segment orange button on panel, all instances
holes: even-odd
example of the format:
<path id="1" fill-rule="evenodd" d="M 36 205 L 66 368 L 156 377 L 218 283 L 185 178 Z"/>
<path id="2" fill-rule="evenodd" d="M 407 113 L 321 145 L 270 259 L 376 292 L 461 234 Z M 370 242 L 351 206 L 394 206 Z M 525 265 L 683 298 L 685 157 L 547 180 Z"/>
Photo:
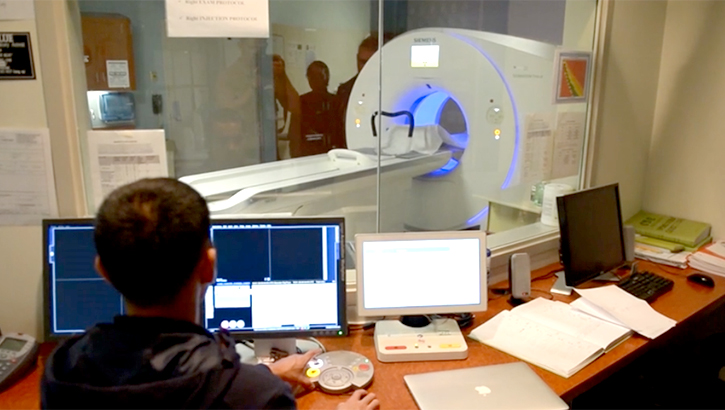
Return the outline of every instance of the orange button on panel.
<path id="1" fill-rule="evenodd" d="M 385 350 L 405 350 L 407 347 L 403 345 L 398 345 L 400 346 L 387 346 L 386 345 Z"/>
<path id="2" fill-rule="evenodd" d="M 444 349 L 449 348 L 459 348 L 462 346 L 459 344 L 441 344 L 439 347 Z"/>

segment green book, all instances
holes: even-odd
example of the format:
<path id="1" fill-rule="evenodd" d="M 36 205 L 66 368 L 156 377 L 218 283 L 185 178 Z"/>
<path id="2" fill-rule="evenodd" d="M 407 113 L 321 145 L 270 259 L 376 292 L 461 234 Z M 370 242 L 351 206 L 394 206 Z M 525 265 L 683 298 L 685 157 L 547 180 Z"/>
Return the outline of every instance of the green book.
<path id="1" fill-rule="evenodd" d="M 682 244 L 672 242 L 641 235 L 637 235 L 635 241 L 646 245 L 650 245 L 669 250 L 671 252 L 675 253 L 679 252 L 684 251 L 694 252 L 695 251 L 704 245 L 712 241 L 712 236 L 707 236 L 704 240 L 692 247 L 682 245 Z"/>
<path id="2" fill-rule="evenodd" d="M 640 211 L 635 215 L 627 220 L 625 224 L 633 226 L 636 233 L 646 236 L 671 242 L 679 243 L 688 247 L 693 247 L 701 243 L 710 235 L 711 225 L 707 223 L 679 218 L 644 211 Z"/>

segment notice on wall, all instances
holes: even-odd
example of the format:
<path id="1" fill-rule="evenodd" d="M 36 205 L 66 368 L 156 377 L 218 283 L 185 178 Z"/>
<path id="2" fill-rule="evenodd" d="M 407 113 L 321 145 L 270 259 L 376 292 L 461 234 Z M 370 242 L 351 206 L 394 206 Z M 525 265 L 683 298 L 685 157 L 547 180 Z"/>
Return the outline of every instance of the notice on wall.
<path id="1" fill-rule="evenodd" d="M 167 31 L 168 37 L 222 37 L 245 38 L 266 38 L 270 36 L 269 19 L 269 9 L 268 0 L 166 0 L 166 11 Z"/>
<path id="2" fill-rule="evenodd" d="M 584 139 L 586 113 L 582 112 L 562 112 L 558 114 L 557 126 L 554 138 L 554 149 L 551 179 L 567 177 L 578 174 L 581 159 Z"/>
<path id="3" fill-rule="evenodd" d="M 127 60 L 107 60 L 106 63 L 107 79 L 109 88 L 130 88 L 130 82 L 129 65 Z"/>
<path id="4" fill-rule="evenodd" d="M 0 128 L 0 225 L 26 225 L 39 224 L 42 218 L 58 217 L 58 211 L 50 149 L 49 129 L 22 129 Z"/>
<path id="5" fill-rule="evenodd" d="M 144 178 L 167 177 L 168 173 L 164 130 L 120 130 L 118 131 L 87 131 L 90 162 L 90 173 L 92 181 L 93 197 L 96 209 L 110 192 L 121 186 Z"/>
<path id="6" fill-rule="evenodd" d="M 573 51 L 564 51 L 557 49 L 555 56 L 555 71 L 556 75 L 554 83 L 554 104 L 571 103 L 583 103 L 587 101 L 589 86 L 589 77 L 591 53 L 587 52 Z"/>
<path id="7" fill-rule="evenodd" d="M 551 161 L 552 155 L 554 117 L 553 113 L 539 113 L 526 115 L 525 126 L 525 136 L 522 155 L 522 182 L 539 182 L 543 180 L 549 179 L 552 167 Z"/>
<path id="8" fill-rule="evenodd" d="M 12 80 L 35 79 L 35 72 L 33 64 L 32 52 L 29 32 L 0 32 L 0 80 Z"/>
<path id="9" fill-rule="evenodd" d="M 0 20 L 32 20 L 35 18 L 34 11 L 34 0 L 0 0 Z"/>

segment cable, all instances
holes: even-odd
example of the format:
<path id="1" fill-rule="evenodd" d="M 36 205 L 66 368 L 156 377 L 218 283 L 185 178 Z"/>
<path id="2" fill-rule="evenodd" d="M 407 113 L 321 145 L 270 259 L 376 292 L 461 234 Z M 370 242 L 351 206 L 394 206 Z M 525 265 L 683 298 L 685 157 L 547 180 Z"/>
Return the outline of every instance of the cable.
<path id="1" fill-rule="evenodd" d="M 541 276 L 534 278 L 532 278 L 531 282 L 548 279 L 552 277 L 557 273 L 561 271 L 562 271 L 563 268 L 559 267 Z"/>
<path id="2" fill-rule="evenodd" d="M 326 349 L 324 346 L 319 340 L 314 337 L 310 337 L 307 339 L 318 345 L 322 352 L 323 353 L 327 352 L 326 351 Z"/>

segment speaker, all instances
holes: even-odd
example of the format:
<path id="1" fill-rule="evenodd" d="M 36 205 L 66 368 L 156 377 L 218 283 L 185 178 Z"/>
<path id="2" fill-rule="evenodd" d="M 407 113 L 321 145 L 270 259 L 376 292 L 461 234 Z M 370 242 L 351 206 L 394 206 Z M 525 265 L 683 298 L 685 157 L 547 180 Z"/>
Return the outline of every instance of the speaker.
<path id="1" fill-rule="evenodd" d="M 634 249 L 635 247 L 635 230 L 633 226 L 629 225 L 623 225 L 623 233 L 625 253 L 625 258 L 627 262 L 633 262 L 635 259 Z"/>
<path id="2" fill-rule="evenodd" d="M 529 298 L 531 291 L 531 283 L 530 260 L 528 253 L 515 253 L 510 256 L 509 263 L 509 283 L 512 299 L 525 300 Z"/>

